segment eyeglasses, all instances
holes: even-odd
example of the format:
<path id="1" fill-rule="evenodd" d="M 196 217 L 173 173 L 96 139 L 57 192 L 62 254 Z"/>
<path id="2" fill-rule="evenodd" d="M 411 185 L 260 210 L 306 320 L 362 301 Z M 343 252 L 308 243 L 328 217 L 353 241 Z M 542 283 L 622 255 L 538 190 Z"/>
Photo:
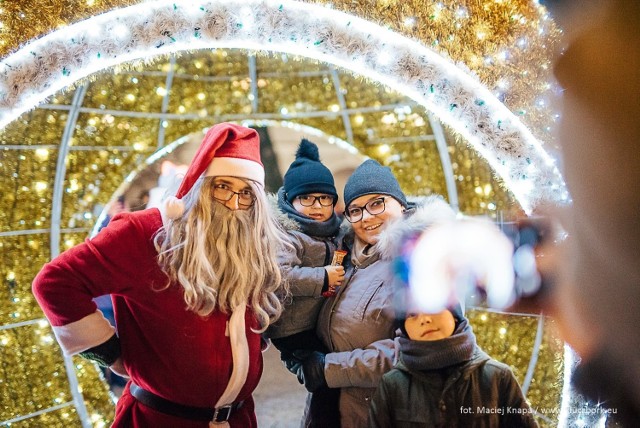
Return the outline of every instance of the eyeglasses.
<path id="1" fill-rule="evenodd" d="M 247 207 L 252 206 L 255 201 L 256 197 L 252 191 L 248 189 L 241 190 L 240 192 L 236 192 L 230 189 L 228 185 L 220 183 L 214 185 L 213 193 L 213 197 L 219 201 L 226 202 L 232 199 L 234 195 L 238 195 L 238 205 Z"/>
<path id="2" fill-rule="evenodd" d="M 380 197 L 382 198 L 377 198 L 370 201 L 362 207 L 356 207 L 358 206 L 351 207 L 346 210 L 345 215 L 346 219 L 351 223 L 356 223 L 362 220 L 365 209 L 370 215 L 377 215 L 383 213 L 385 210 L 385 197 Z"/>
<path id="3" fill-rule="evenodd" d="M 302 206 L 307 207 L 313 206 L 317 200 L 321 206 L 329 206 L 333 205 L 334 201 L 334 197 L 330 195 L 312 196 L 314 195 L 301 195 L 296 197 Z"/>

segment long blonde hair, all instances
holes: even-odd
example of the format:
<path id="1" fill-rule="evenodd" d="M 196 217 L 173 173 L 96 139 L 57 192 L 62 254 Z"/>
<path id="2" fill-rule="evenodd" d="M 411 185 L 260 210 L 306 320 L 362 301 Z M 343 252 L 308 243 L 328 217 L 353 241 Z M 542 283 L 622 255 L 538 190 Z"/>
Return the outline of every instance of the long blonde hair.
<path id="1" fill-rule="evenodd" d="M 260 333 L 279 317 L 283 308 L 277 296 L 282 279 L 277 259 L 277 255 L 286 239 L 284 233 L 270 212 L 264 191 L 254 182 L 246 179 L 256 196 L 256 202 L 247 210 L 231 210 L 213 199 L 213 176 L 199 179 L 184 198 L 185 212 L 179 219 L 169 222 L 159 229 L 154 239 L 160 266 L 172 281 L 178 282 L 184 290 L 184 298 L 188 309 L 202 316 L 207 316 L 217 309 L 229 314 L 238 305 L 247 304 L 251 307 L 260 324 Z"/>

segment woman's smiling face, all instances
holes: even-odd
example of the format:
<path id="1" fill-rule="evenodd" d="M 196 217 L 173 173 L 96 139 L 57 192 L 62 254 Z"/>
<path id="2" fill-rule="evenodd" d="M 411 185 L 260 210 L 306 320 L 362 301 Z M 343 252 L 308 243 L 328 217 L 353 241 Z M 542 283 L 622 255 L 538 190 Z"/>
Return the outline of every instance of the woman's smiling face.
<path id="1" fill-rule="evenodd" d="M 346 209 L 357 207 L 362 208 L 362 220 L 351 224 L 357 237 L 365 243 L 372 245 L 378 242 L 379 235 L 387 224 L 391 221 L 401 216 L 404 210 L 401 204 L 394 198 L 388 195 L 378 194 L 369 194 L 357 198 L 352 201 Z M 382 198 L 384 199 L 384 210 L 382 213 L 373 215 L 363 208 L 370 202 Z"/>

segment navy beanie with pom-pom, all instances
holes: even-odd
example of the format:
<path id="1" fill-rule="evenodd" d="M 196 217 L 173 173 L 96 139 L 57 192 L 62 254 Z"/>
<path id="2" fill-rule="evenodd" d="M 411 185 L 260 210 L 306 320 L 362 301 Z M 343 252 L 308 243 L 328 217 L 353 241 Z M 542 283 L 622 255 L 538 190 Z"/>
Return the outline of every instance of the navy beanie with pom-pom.
<path id="1" fill-rule="evenodd" d="M 328 168 L 321 163 L 318 148 L 315 144 L 306 139 L 302 139 L 296 153 L 296 158 L 287 171 L 284 176 L 284 189 L 287 201 L 291 203 L 297 196 L 312 193 L 322 193 L 334 196 L 334 205 L 337 201 L 337 193 L 332 174 Z"/>
<path id="2" fill-rule="evenodd" d="M 344 194 L 345 206 L 348 207 L 357 198 L 365 195 L 374 194 L 380 194 L 392 196 L 404 207 L 408 207 L 406 198 L 400 187 L 399 183 L 389 168 L 384 166 L 372 159 L 368 159 L 357 168 L 348 179 L 344 189 Z"/>

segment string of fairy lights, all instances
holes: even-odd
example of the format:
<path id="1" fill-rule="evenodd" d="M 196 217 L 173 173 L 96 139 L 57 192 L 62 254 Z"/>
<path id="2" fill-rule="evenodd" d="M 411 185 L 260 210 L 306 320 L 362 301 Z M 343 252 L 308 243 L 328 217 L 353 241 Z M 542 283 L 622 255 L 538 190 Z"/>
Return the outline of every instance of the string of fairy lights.
<path id="1" fill-rule="evenodd" d="M 60 204 L 60 251 L 86 239 L 104 206 L 129 173 L 144 164 L 159 148 L 219 121 L 247 119 L 284 122 L 307 129 L 317 129 L 390 166 L 408 194 L 447 193 L 441 154 L 436 147 L 430 114 L 415 98 L 363 74 L 302 55 L 269 53 L 255 47 L 251 49 L 194 49 L 116 64 L 105 72 L 88 70 L 86 77 L 65 76 L 72 68 L 49 74 L 58 80 L 70 77 L 71 89 L 56 90 L 36 108 L 21 114 L 0 130 L 0 173 L 9 179 L 0 182 L 0 247 L 2 251 L 0 299 L 10 304 L 0 306 L 1 401 L 14 403 L 10 409 L 0 409 L 0 422 L 23 421 L 42 426 L 108 425 L 114 411 L 107 391 L 92 365 L 73 359 L 86 409 L 82 417 L 73 401 L 60 352 L 30 292 L 30 281 L 50 256 L 53 191 L 61 144 L 75 108 L 78 114 L 68 137 Z M 501 104 L 540 141 L 553 150 L 554 85 L 550 78 L 550 59 L 560 33 L 541 6 L 529 0 L 474 1 L 380 0 L 367 2 L 335 1 L 281 2 L 275 6 L 304 3 L 356 16 L 425 45 L 465 72 Z M 480 311 L 469 313 L 482 345 L 493 357 L 511 364 L 520 380 L 530 376 L 528 397 L 535 406 L 550 408 L 560 403 L 564 362 L 561 347 L 545 327 L 542 339 L 536 344 L 538 317 L 519 317 Z M 512 217 L 522 213 L 522 206 L 482 151 L 471 149 L 466 133 L 445 125 L 445 143 L 462 213 Z M 0 54 L 5 62 L 29 41 L 87 18 L 140 2 L 107 0 L 53 0 L 37 7 L 27 2 L 3 3 L 0 15 Z M 505 122 L 507 151 L 519 152 L 517 126 Z M 253 11 L 229 7 L 225 22 L 236 22 L 239 16 L 245 26 Z M 28 74 L 18 74 L 23 89 L 12 95 L 18 98 L 33 95 Z M 171 8 L 163 16 L 162 26 L 182 28 Z M 46 47 L 52 52 L 84 55 L 63 43 Z M 390 63 L 406 57 L 378 55 L 374 60 L 390 70 Z M 5 109 L 9 99 L 6 87 L 0 98 Z M 540 423 L 554 426 L 558 420 L 553 417 Z M 553 182 L 555 173 L 551 169 L 543 176 Z M 530 368 L 534 348 L 538 362 Z M 479 104 L 465 113 L 482 111 Z M 416 63 L 409 63 L 404 70 L 414 70 Z M 351 36 L 337 41 L 356 41 Z M 42 382 L 33 381 L 34 372 Z"/>

